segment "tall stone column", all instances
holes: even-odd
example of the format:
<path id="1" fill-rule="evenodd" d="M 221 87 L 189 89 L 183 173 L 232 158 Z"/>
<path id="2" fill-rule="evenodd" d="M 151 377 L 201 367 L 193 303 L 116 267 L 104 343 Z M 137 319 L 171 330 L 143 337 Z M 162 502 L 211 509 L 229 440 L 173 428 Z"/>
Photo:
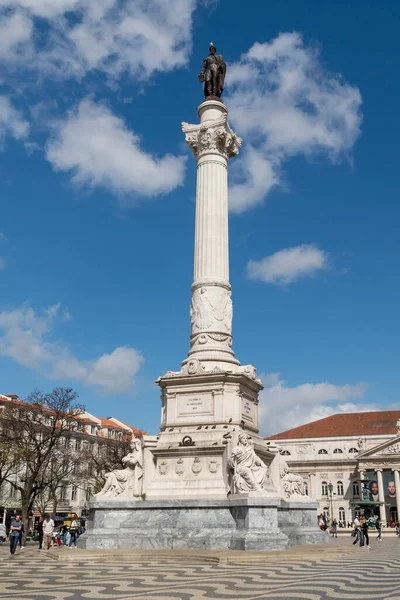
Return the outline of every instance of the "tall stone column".
<path id="1" fill-rule="evenodd" d="M 400 520 L 400 481 L 399 470 L 395 468 L 394 473 L 394 478 L 396 489 L 396 496 L 397 516 L 397 520 Z"/>
<path id="2" fill-rule="evenodd" d="M 384 499 L 384 491 L 383 482 L 382 469 L 376 469 L 378 488 L 378 494 L 379 502 L 382 503 L 379 507 L 380 517 L 381 523 L 386 524 L 386 513 Z"/>
<path id="3" fill-rule="evenodd" d="M 194 276 L 190 314 L 191 327 L 190 348 L 187 359 L 183 361 L 189 372 L 209 372 L 216 368 L 234 370 L 239 364 L 232 351 L 232 311 L 231 288 L 229 280 L 228 209 L 228 160 L 237 155 L 242 141 L 231 129 L 227 121 L 228 110 L 222 102 L 214 100 L 206 100 L 200 105 L 198 112 L 200 119 L 200 125 L 181 124 L 186 140 L 196 157 L 197 169 L 196 215 L 194 258 Z"/>

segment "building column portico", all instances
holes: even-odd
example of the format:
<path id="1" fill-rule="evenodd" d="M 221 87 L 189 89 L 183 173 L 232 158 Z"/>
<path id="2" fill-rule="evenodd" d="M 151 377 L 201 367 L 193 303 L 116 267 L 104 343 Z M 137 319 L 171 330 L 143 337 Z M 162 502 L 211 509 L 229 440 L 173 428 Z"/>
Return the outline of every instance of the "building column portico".
<path id="1" fill-rule="evenodd" d="M 394 478 L 396 489 L 396 498 L 397 516 L 397 520 L 399 520 L 400 518 L 400 480 L 399 469 L 394 469 Z"/>
<path id="2" fill-rule="evenodd" d="M 386 515 L 384 499 L 384 491 L 383 482 L 382 469 L 376 469 L 375 471 L 377 476 L 378 490 L 378 496 L 380 504 L 379 509 L 380 515 L 380 519 L 381 523 L 386 523 Z"/>

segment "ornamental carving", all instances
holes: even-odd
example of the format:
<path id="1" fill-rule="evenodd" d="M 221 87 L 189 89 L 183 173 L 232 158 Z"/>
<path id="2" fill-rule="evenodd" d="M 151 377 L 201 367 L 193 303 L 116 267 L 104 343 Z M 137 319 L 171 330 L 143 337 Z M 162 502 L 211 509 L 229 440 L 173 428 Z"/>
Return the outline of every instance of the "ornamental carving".
<path id="1" fill-rule="evenodd" d="M 179 475 L 181 475 L 184 473 L 185 469 L 184 460 L 183 462 L 182 458 L 179 458 L 177 461 L 175 468 L 175 472 Z"/>
<path id="2" fill-rule="evenodd" d="M 400 443 L 396 443 L 382 450 L 382 454 L 400 454 Z"/>
<path id="3" fill-rule="evenodd" d="M 195 457 L 192 466 L 192 472 L 196 475 L 197 475 L 201 472 L 202 468 L 201 462 L 199 457 Z"/>
<path id="4" fill-rule="evenodd" d="M 209 472 L 213 474 L 217 473 L 217 472 L 219 468 L 219 462 L 216 460 L 210 460 L 208 463 L 208 468 Z"/>
<path id="5" fill-rule="evenodd" d="M 232 327 L 232 307 L 231 292 L 223 288 L 214 286 L 210 287 L 203 286 L 193 291 L 190 315 L 192 334 L 210 329 L 216 331 L 222 330 L 230 334 Z"/>
<path id="6" fill-rule="evenodd" d="M 185 122 L 182 123 L 182 129 L 185 135 L 186 142 L 192 150 L 197 159 L 206 154 L 219 154 L 228 159 L 237 155 L 242 144 L 242 139 L 235 134 L 228 124 L 226 115 L 216 120 L 198 125 L 192 125 Z"/>
<path id="7" fill-rule="evenodd" d="M 296 449 L 299 454 L 307 454 L 308 452 L 309 447 L 306 445 L 302 446 L 297 446 Z"/>
<path id="8" fill-rule="evenodd" d="M 162 475 L 166 475 L 169 469 L 169 466 L 167 462 L 166 461 L 162 461 L 158 466 L 159 473 Z"/>

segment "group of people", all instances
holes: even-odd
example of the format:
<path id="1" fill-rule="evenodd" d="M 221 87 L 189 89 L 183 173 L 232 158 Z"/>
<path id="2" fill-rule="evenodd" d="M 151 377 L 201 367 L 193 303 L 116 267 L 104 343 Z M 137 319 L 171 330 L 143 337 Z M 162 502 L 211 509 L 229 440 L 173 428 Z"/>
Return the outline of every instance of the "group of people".
<path id="1" fill-rule="evenodd" d="M 57 533 L 54 540 L 54 531 L 55 525 L 49 514 L 45 514 L 45 519 L 40 521 L 38 525 L 39 545 L 39 550 L 43 549 L 48 550 L 52 547 L 53 543 L 57 546 L 69 546 L 70 549 L 77 546 L 77 540 L 80 530 L 77 522 L 75 519 L 68 525 L 64 524 Z"/>
<path id="2" fill-rule="evenodd" d="M 352 534 L 354 538 L 353 545 L 359 544 L 359 546 L 365 548 L 370 549 L 369 540 L 369 534 L 368 530 L 369 526 L 369 521 L 363 516 L 358 517 L 356 516 L 353 524 L 354 528 Z M 377 537 L 378 541 L 382 541 L 382 526 L 379 517 L 373 518 L 373 524 L 378 534 Z"/>
<path id="3" fill-rule="evenodd" d="M 54 544 L 58 546 L 69 546 L 70 549 L 77 546 L 77 541 L 78 537 L 81 532 L 78 523 L 74 518 L 69 525 L 64 524 L 54 536 L 55 525 L 54 520 L 47 513 L 44 518 L 39 521 L 37 529 L 39 545 L 39 550 L 49 550 Z M 19 514 L 16 514 L 10 525 L 9 535 L 10 551 L 11 557 L 14 557 L 18 544 L 21 550 L 24 548 L 23 542 L 24 537 L 24 525 Z"/>

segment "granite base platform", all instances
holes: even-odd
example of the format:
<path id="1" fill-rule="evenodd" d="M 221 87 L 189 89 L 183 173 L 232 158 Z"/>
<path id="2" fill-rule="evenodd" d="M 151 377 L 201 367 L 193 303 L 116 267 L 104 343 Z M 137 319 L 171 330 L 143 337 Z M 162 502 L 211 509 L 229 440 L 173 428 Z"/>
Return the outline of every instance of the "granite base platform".
<path id="1" fill-rule="evenodd" d="M 117 548 L 168 549 L 250 550 L 283 550 L 297 544 L 324 543 L 328 537 L 317 526 L 317 504 L 286 502 L 279 499 L 241 497 L 217 500 L 153 501 L 95 501 L 90 504 L 89 516 L 86 534 L 79 539 L 79 547 L 89 549 L 113 549 Z"/>

